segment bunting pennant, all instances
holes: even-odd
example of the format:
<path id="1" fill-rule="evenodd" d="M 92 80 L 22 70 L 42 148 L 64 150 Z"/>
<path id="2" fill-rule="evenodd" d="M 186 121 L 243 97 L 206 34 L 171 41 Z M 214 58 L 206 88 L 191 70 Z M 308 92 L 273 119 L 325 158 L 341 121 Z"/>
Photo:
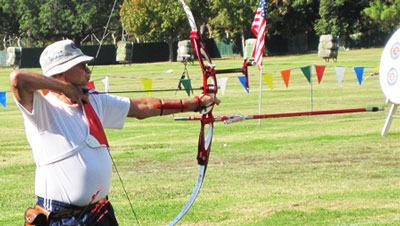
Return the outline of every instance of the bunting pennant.
<path id="1" fill-rule="evenodd" d="M 364 69 L 364 67 L 354 67 L 354 70 L 356 74 L 359 84 L 360 85 L 362 84 Z"/>
<path id="2" fill-rule="evenodd" d="M 228 77 L 220 77 L 222 78 L 217 78 L 218 83 L 220 87 L 219 87 L 223 97 L 225 93 L 225 92 L 228 79 Z"/>
<path id="3" fill-rule="evenodd" d="M 304 75 L 307 79 L 310 84 L 311 82 L 311 65 L 306 66 L 302 67 L 301 68 L 301 69 Z"/>
<path id="4" fill-rule="evenodd" d="M 149 96 L 150 98 L 151 94 L 152 84 L 152 80 L 150 79 L 144 79 L 142 78 L 140 79 L 144 87 L 144 88 L 147 92 L 147 96 Z"/>
<path id="5" fill-rule="evenodd" d="M 290 75 L 291 71 L 289 70 L 283 70 L 285 71 L 280 71 L 281 74 L 286 86 L 286 88 L 288 88 L 290 77 Z"/>
<path id="6" fill-rule="evenodd" d="M 94 81 L 90 81 L 88 84 L 88 88 L 93 89 L 95 89 L 95 86 Z"/>
<path id="7" fill-rule="evenodd" d="M 247 93 L 249 93 L 249 89 L 246 84 L 246 80 L 245 76 L 238 76 L 238 78 L 240 82 L 245 89 Z"/>
<path id="8" fill-rule="evenodd" d="M 335 69 L 338 82 L 339 85 L 342 85 L 342 82 L 344 77 L 344 73 L 346 69 L 346 67 L 340 67 L 336 66 Z"/>
<path id="9" fill-rule="evenodd" d="M 6 102 L 6 92 L 0 92 L 0 103 L 5 109 L 7 105 Z"/>
<path id="10" fill-rule="evenodd" d="M 101 79 L 102 83 L 103 81 L 104 87 L 105 92 L 109 92 L 109 76 L 106 76 L 105 78 Z"/>
<path id="11" fill-rule="evenodd" d="M 43 89 L 42 92 L 44 96 L 48 94 L 49 92 L 49 90 L 45 89 Z"/>
<path id="12" fill-rule="evenodd" d="M 262 76 L 264 80 L 267 84 L 271 91 L 272 90 L 273 90 L 272 74 L 273 73 L 267 73 L 269 74 L 263 74 Z"/>
<path id="13" fill-rule="evenodd" d="M 190 93 L 192 89 L 191 84 L 191 80 L 189 79 L 180 79 L 180 80 L 183 85 L 188 96 L 190 96 Z"/>
<path id="14" fill-rule="evenodd" d="M 320 65 L 315 65 L 316 74 L 317 74 L 318 81 L 319 85 L 321 81 L 324 73 L 325 67 L 326 66 Z"/>

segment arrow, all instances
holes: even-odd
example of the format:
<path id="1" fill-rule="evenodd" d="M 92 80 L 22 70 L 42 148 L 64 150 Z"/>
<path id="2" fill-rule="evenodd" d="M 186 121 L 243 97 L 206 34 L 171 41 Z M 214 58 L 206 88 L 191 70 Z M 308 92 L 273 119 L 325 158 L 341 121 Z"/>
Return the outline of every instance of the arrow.
<path id="1" fill-rule="evenodd" d="M 385 107 L 369 107 L 365 108 L 348 109 L 330 110 L 317 111 L 301 112 L 285 113 L 267 114 L 255 115 L 221 116 L 214 116 L 214 121 L 224 121 L 225 124 L 242 121 L 244 120 L 255 119 L 278 118 L 285 117 L 308 116 L 314 115 L 337 114 L 353 113 L 362 112 L 372 112 L 383 111 Z M 201 116 L 177 116 L 173 118 L 178 121 L 189 120 L 201 120 Z"/>

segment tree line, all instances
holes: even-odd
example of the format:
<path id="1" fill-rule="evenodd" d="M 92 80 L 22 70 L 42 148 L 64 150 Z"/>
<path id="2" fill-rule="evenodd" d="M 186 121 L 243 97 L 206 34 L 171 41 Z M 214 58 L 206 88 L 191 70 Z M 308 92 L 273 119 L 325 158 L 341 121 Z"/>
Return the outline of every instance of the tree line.
<path id="1" fill-rule="evenodd" d="M 278 36 L 288 40 L 301 35 L 305 36 L 327 34 L 339 35 L 342 45 L 349 46 L 353 35 L 371 45 L 382 45 L 387 39 L 398 27 L 400 19 L 400 1 L 395 0 L 267 0 L 267 37 Z M 110 15 L 114 0 L 14 0 L 0 0 L 0 50 L 10 46 L 36 47 L 45 45 L 57 40 L 68 38 L 73 40 L 78 44 L 98 44 L 103 35 L 104 29 Z M 184 39 L 188 39 L 190 31 L 185 14 L 178 0 L 117 0 L 116 8 L 111 16 L 110 25 L 106 33 L 105 43 L 114 43 L 120 40 L 125 40 L 135 42 L 166 42 L 172 47 L 172 43 Z M 192 10 L 201 33 L 206 38 L 213 38 L 219 41 L 229 42 L 254 38 L 250 28 L 259 0 L 186 0 Z"/>

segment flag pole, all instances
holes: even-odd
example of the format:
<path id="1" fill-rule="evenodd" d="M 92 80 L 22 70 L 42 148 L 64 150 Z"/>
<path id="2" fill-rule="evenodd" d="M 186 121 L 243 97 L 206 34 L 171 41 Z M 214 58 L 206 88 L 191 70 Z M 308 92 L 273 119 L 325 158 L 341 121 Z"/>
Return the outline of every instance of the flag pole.
<path id="1" fill-rule="evenodd" d="M 265 49 L 266 18 L 267 14 L 266 5 L 266 1 L 264 0 L 260 0 L 254 19 L 251 26 L 251 30 L 256 37 L 257 37 L 255 45 L 253 51 L 252 56 L 257 64 L 260 72 L 259 103 L 259 114 L 261 114 L 261 110 L 262 86 L 262 74 L 263 64 L 262 66 L 264 47 Z M 261 125 L 261 120 L 259 120 L 259 125 Z"/>
<path id="2" fill-rule="evenodd" d="M 313 111 L 313 87 L 312 80 L 312 76 L 310 76 L 310 100 L 311 104 L 310 102 L 311 106 L 311 111 Z"/>
<path id="3" fill-rule="evenodd" d="M 258 111 L 260 115 L 261 113 L 262 97 L 262 78 L 263 66 L 260 67 L 259 82 L 259 111 Z M 258 122 L 259 125 L 261 125 L 261 119 L 259 119 Z"/>

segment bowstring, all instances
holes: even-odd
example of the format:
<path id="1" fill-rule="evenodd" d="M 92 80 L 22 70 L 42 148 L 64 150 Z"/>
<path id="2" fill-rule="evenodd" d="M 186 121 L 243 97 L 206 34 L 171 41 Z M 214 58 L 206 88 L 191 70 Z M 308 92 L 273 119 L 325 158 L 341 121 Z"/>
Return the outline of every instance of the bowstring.
<path id="1" fill-rule="evenodd" d="M 108 150 L 109 155 L 112 161 L 112 163 L 119 179 L 123 189 L 125 195 L 129 203 L 130 207 L 130 208 L 135 218 L 137 223 L 139 226 L 141 225 L 139 221 L 135 211 L 133 207 L 132 203 L 127 192 L 124 184 L 117 167 L 113 158 L 111 154 L 110 150 Z M 111 19 L 113 13 L 117 2 L 117 0 L 114 0 L 113 6 L 109 15 L 108 20 L 103 33 L 102 38 L 100 42 L 99 47 L 95 56 L 95 60 L 97 59 L 105 37 L 108 30 L 108 29 Z M 95 64 L 93 64 L 92 67 L 91 71 L 93 74 L 93 71 Z"/>
<path id="2" fill-rule="evenodd" d="M 114 0 L 113 6 L 111 10 L 110 14 L 103 33 L 102 38 L 100 41 L 99 48 L 98 48 L 95 56 L 95 60 L 97 59 L 101 48 L 105 37 L 108 30 L 109 25 L 111 20 L 112 15 L 116 5 L 117 1 L 118 0 Z M 93 64 L 92 67 L 91 71 L 93 72 L 93 71 L 95 64 Z"/>
<path id="3" fill-rule="evenodd" d="M 137 223 L 139 226 L 141 225 L 139 221 L 135 211 L 134 210 L 132 203 L 129 197 L 123 181 L 121 177 L 115 162 L 111 154 L 110 150 L 109 149 L 109 154 L 112 161 L 112 163 L 117 174 L 123 189 L 125 195 L 127 199 L 133 214 L 135 218 Z"/>

